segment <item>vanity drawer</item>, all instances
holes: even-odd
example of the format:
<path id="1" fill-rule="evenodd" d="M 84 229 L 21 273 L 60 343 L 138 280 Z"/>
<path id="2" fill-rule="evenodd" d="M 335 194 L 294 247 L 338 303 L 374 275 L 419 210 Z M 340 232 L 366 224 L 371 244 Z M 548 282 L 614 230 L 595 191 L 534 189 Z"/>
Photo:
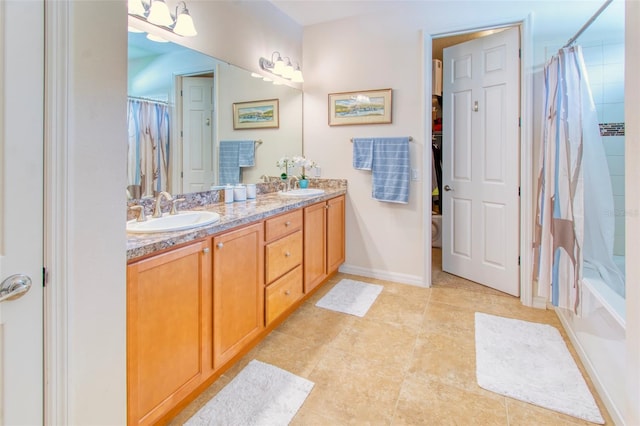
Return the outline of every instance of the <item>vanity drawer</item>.
<path id="1" fill-rule="evenodd" d="M 265 220 L 265 241 L 271 241 L 277 239 L 294 231 L 302 228 L 303 217 L 302 210 L 298 208 L 298 210 L 291 212 L 269 219 Z"/>
<path id="2" fill-rule="evenodd" d="M 302 254 L 303 250 L 302 243 L 302 231 L 299 230 L 294 233 L 271 243 L 265 246 L 265 259 L 266 271 L 265 282 L 269 283 L 281 276 L 298 265 L 302 264 Z"/>
<path id="3" fill-rule="evenodd" d="M 266 310 L 265 308 L 266 321 L 266 325 L 268 325 L 277 318 L 303 296 L 302 266 L 299 266 L 294 269 L 270 285 L 266 287 L 265 292 Z"/>

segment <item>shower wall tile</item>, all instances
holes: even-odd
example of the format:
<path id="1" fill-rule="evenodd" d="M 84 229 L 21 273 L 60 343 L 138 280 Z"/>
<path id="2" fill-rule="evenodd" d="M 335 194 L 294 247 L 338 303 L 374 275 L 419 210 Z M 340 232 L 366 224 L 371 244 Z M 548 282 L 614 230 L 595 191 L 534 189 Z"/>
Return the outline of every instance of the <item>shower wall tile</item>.
<path id="1" fill-rule="evenodd" d="M 590 64 L 596 64 L 600 65 L 604 63 L 603 48 L 601 44 L 590 46 L 584 46 L 582 50 L 585 63 L 588 69 Z"/>
<path id="2" fill-rule="evenodd" d="M 617 43 L 613 44 L 603 44 L 603 63 L 608 64 L 623 64 L 625 56 L 624 51 L 624 43 Z"/>
<path id="3" fill-rule="evenodd" d="M 607 156 L 607 161 L 609 168 L 609 174 L 612 176 L 616 175 L 620 176 L 620 175 L 624 176 L 624 156 L 620 156 L 616 155 L 617 156 Z"/>
<path id="4" fill-rule="evenodd" d="M 610 82 L 607 80 L 605 80 L 603 91 L 603 103 L 624 103 L 624 83 L 616 82 Z"/>
<path id="5" fill-rule="evenodd" d="M 611 181 L 613 193 L 614 197 L 615 195 L 624 196 L 625 194 L 625 187 L 624 176 L 611 176 Z"/>
<path id="6" fill-rule="evenodd" d="M 609 136 L 602 139 L 606 154 L 609 156 L 624 156 L 625 152 L 625 140 L 624 136 Z"/>
<path id="7" fill-rule="evenodd" d="M 602 71 L 603 71 L 603 77 L 605 82 L 610 83 L 617 83 L 624 84 L 624 63 L 615 63 L 613 64 L 604 64 Z"/>
<path id="8" fill-rule="evenodd" d="M 603 103 L 603 117 L 602 122 L 609 123 L 624 122 L 624 103 Z"/>

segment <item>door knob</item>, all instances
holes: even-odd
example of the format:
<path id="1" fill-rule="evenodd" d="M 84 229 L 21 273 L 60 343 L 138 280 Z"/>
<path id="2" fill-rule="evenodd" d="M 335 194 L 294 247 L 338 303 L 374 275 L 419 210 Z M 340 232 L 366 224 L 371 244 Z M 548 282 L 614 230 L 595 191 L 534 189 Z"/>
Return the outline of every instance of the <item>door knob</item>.
<path id="1" fill-rule="evenodd" d="M 30 277 L 22 274 L 16 274 L 10 276 L 1 282 L 0 287 L 0 302 L 7 300 L 12 300 L 16 299 L 20 297 L 27 292 L 28 292 L 31 287 L 32 283 Z"/>
<path id="2" fill-rule="evenodd" d="M 210 126 L 211 121 L 210 118 L 207 118 L 205 122 L 207 126 Z"/>
<path id="3" fill-rule="evenodd" d="M 450 191 L 454 190 L 448 185 L 445 185 L 444 188 L 445 191 Z"/>
<path id="4" fill-rule="evenodd" d="M 224 244 L 222 242 L 218 242 L 216 246 L 220 249 L 223 248 Z"/>

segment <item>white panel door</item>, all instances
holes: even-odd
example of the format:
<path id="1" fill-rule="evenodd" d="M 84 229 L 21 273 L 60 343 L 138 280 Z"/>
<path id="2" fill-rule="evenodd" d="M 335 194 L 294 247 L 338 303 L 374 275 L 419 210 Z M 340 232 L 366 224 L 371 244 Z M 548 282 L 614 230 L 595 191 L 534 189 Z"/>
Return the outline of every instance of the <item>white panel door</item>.
<path id="1" fill-rule="evenodd" d="M 498 33 L 444 49 L 443 142 L 443 215 L 442 244 L 443 270 L 513 295 L 519 295 L 519 79 L 520 70 L 519 49 L 519 28 L 511 28 Z"/>
<path id="2" fill-rule="evenodd" d="M 0 425 L 43 425 L 43 197 L 44 41 L 44 1 L 0 1 L 0 101 L 0 280 L 7 284 L 12 276 L 23 275 L 31 279 L 31 287 L 17 299 L 0 301 Z M 23 287 L 24 279 L 13 280 L 15 290 Z M 12 293 L 6 287 L 2 297 Z"/>
<path id="3" fill-rule="evenodd" d="M 182 82 L 182 108 L 183 116 L 182 120 L 183 172 L 183 193 L 197 192 L 208 190 L 214 183 L 215 150 L 213 144 L 213 79 L 208 77 L 183 77 Z"/>

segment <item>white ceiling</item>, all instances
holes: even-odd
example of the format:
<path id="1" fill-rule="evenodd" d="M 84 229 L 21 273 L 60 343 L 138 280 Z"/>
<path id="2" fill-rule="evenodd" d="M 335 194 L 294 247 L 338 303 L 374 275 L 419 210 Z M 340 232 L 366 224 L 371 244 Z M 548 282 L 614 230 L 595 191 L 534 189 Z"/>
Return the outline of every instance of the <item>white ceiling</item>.
<path id="1" fill-rule="evenodd" d="M 430 8 L 456 7 L 457 0 L 268 0 L 303 27 L 325 22 L 361 15 L 383 12 L 407 6 L 412 7 L 424 2 Z M 496 0 L 484 2 L 487 8 L 501 6 L 533 13 L 536 36 L 551 38 L 560 35 L 569 34 L 568 38 L 580 29 L 606 0 Z M 591 26 L 585 36 L 591 38 L 623 39 L 624 29 L 624 0 L 614 0 Z"/>

